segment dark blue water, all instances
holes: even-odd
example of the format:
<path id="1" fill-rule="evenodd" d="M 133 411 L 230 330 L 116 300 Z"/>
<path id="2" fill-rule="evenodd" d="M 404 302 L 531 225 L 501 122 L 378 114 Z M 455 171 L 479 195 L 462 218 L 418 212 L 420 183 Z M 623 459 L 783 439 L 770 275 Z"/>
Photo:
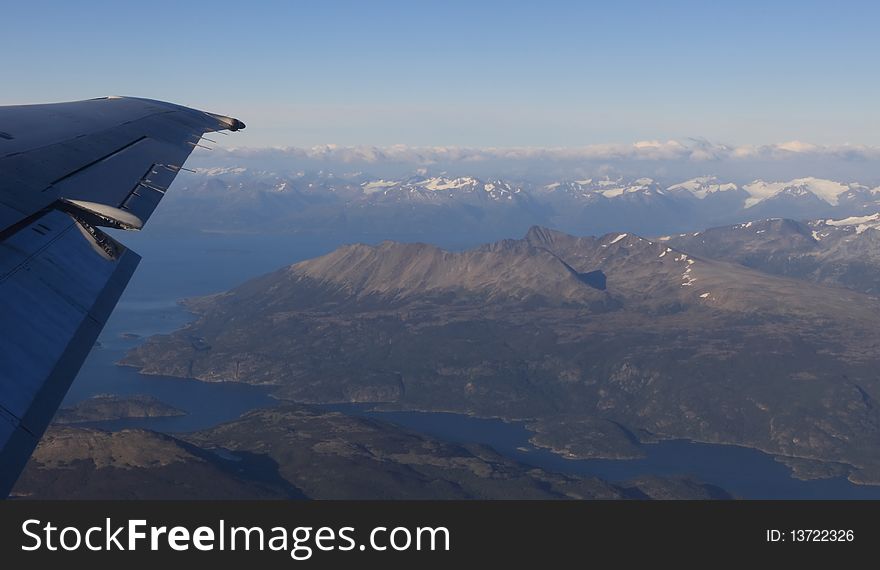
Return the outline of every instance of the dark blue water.
<path id="1" fill-rule="evenodd" d="M 186 432 L 205 428 L 233 419 L 250 410 L 278 404 L 263 388 L 231 383 L 210 383 L 138 374 L 134 369 L 115 366 L 126 350 L 142 342 L 141 338 L 122 338 L 123 332 L 144 337 L 177 329 L 192 318 L 176 304 L 179 298 L 224 291 L 250 278 L 294 262 L 331 251 L 340 243 L 265 236 L 207 236 L 170 239 L 126 234 L 120 238 L 145 258 L 99 339 L 101 345 L 92 351 L 64 402 L 68 405 L 99 393 L 149 394 L 188 413 L 182 417 L 135 419 L 100 423 L 105 428 L 140 427 L 169 432 Z M 857 486 L 843 479 L 800 481 L 792 478 L 787 468 L 762 452 L 741 447 L 671 441 L 643 446 L 646 458 L 637 460 L 571 460 L 529 444 L 529 433 L 522 423 L 469 417 L 461 414 L 412 412 L 376 412 L 360 405 L 329 406 L 347 413 L 371 416 L 392 422 L 413 431 L 456 442 L 474 442 L 488 445 L 510 458 L 558 472 L 597 476 L 613 481 L 623 481 L 642 475 L 688 475 L 744 498 L 765 498 L 880 499 L 880 487 Z"/>
<path id="2" fill-rule="evenodd" d="M 412 431 L 431 435 L 444 440 L 462 443 L 479 443 L 488 445 L 507 457 L 552 471 L 598 477 L 611 481 L 623 482 L 645 474 L 687 476 L 721 487 L 737 497 L 753 499 L 880 499 L 880 487 L 855 485 L 843 478 L 809 481 L 803 481 L 792 478 L 789 469 L 769 455 L 753 449 L 735 446 L 697 443 L 681 440 L 674 440 L 642 445 L 646 458 L 633 460 L 573 460 L 529 444 L 530 433 L 524 423 L 478 418 L 460 414 L 430 412 L 395 412 L 373 411 L 370 406 L 359 404 L 322 406 L 327 409 L 389 421 Z"/>
<path id="3" fill-rule="evenodd" d="M 140 265 L 66 397 L 63 405 L 70 405 L 97 394 L 147 394 L 187 412 L 186 416 L 104 422 L 101 426 L 113 429 L 124 427 L 146 427 L 160 431 L 179 432 L 198 430 L 231 420 L 252 409 L 276 405 L 277 401 L 269 397 L 266 389 L 235 383 L 211 384 L 190 380 L 140 375 L 133 369 L 115 365 L 126 351 L 152 334 L 167 333 L 181 327 L 193 318 L 176 303 L 180 298 L 224 291 L 251 278 L 295 262 L 332 251 L 339 244 L 274 236 L 230 235 L 172 238 L 120 233 L 117 237 L 143 257 Z M 122 338 L 123 333 L 138 338 Z"/>

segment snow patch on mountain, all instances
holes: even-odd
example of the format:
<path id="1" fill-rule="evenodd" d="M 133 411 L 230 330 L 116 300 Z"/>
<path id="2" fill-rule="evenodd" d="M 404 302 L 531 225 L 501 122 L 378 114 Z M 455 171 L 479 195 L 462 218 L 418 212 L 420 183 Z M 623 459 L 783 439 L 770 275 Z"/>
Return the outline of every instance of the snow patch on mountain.
<path id="1" fill-rule="evenodd" d="M 598 182 L 597 186 L 604 188 L 599 192 L 607 198 L 613 198 L 627 194 L 641 192 L 650 192 L 653 186 L 657 186 L 655 182 L 652 178 L 639 178 L 628 184 L 622 181 L 613 181 L 607 180 Z"/>
<path id="2" fill-rule="evenodd" d="M 702 176 L 668 187 L 669 191 L 682 190 L 688 191 L 698 199 L 704 199 L 711 194 L 733 190 L 737 190 L 738 186 L 733 183 L 720 183 L 715 176 Z"/>
<path id="3" fill-rule="evenodd" d="M 471 177 L 461 177 L 453 179 L 442 177 L 434 177 L 415 184 L 428 190 L 437 191 L 459 189 L 466 187 L 472 187 L 477 185 L 478 181 Z"/>
<path id="4" fill-rule="evenodd" d="M 383 191 L 389 188 L 399 185 L 400 183 L 396 181 L 388 181 L 382 179 L 373 181 L 362 184 L 362 187 L 365 194 L 371 194 Z"/>
<path id="5" fill-rule="evenodd" d="M 602 191 L 601 194 L 607 198 L 613 198 L 621 195 L 625 193 L 627 189 L 626 187 L 617 187 L 611 189 Z"/>
<path id="6" fill-rule="evenodd" d="M 749 193 L 750 197 L 746 199 L 744 206 L 750 208 L 763 201 L 785 192 L 798 194 L 809 193 L 833 206 L 838 205 L 840 196 L 852 188 L 848 185 L 829 180 L 809 177 L 791 180 L 787 182 L 766 182 L 762 180 L 757 180 L 742 187 Z"/>
<path id="7" fill-rule="evenodd" d="M 875 229 L 880 230 L 880 213 L 867 216 L 862 216 L 850 217 L 838 220 L 828 219 L 824 224 L 837 227 L 844 227 L 855 226 L 855 233 L 860 234 L 869 229 Z"/>

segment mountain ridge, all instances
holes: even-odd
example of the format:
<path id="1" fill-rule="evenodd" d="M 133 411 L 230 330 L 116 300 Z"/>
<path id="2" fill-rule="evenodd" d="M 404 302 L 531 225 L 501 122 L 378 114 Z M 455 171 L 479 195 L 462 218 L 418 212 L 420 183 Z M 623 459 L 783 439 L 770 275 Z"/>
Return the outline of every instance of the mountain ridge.
<path id="1" fill-rule="evenodd" d="M 556 424 L 564 418 L 611 421 L 646 441 L 670 438 L 750 446 L 791 459 L 845 464 L 853 481 L 880 483 L 880 451 L 870 443 L 880 437 L 880 380 L 874 372 L 880 364 L 879 299 L 856 290 L 765 273 L 736 262 L 687 253 L 665 241 L 619 231 L 599 237 L 577 237 L 535 226 L 521 240 L 502 240 L 458 253 L 423 244 L 356 245 L 264 275 L 228 292 L 188 303 L 199 319 L 177 333 L 153 337 L 127 354 L 121 362 L 145 372 L 214 382 L 235 381 L 269 386 L 277 397 L 310 403 L 371 402 L 407 409 L 440 410 L 525 420 L 541 428 L 543 444 L 552 448 L 614 453 Z M 602 274 L 602 286 L 579 277 Z M 805 239 L 805 230 L 794 225 L 792 231 Z M 758 236 L 751 227 L 736 230 Z"/>
<path id="2" fill-rule="evenodd" d="M 181 191 L 168 194 L 173 205 L 157 224 L 164 228 L 187 228 L 191 230 L 287 232 L 342 235 L 425 236 L 426 241 L 438 241 L 440 235 L 449 243 L 453 237 L 475 243 L 521 234 L 533 225 L 555 227 L 576 234 L 630 231 L 643 235 L 659 235 L 747 221 L 767 217 L 783 217 L 799 219 L 840 218 L 880 212 L 880 189 L 857 183 L 805 177 L 784 181 L 733 182 L 710 176 L 660 182 L 652 178 L 596 178 L 549 181 L 473 177 L 465 175 L 419 175 L 393 179 L 373 177 L 359 173 L 339 174 L 324 171 L 281 173 L 241 168 L 203 169 L 180 178 Z"/>

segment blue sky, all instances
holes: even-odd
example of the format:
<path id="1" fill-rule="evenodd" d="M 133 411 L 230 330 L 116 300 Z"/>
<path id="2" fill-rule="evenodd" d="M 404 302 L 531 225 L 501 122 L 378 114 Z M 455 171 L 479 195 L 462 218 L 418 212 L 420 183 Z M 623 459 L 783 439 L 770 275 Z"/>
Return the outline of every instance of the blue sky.
<path id="1" fill-rule="evenodd" d="M 235 142 L 246 146 L 339 144 L 497 146 L 567 146 L 700 137 L 729 144 L 759 144 L 798 140 L 822 144 L 880 144 L 878 4 L 869 2 L 550 2 L 335 2 L 331 1 L 169 2 L 32 1 L 4 3 L 0 41 L 0 104 L 80 99 L 108 94 L 126 94 L 159 98 L 241 117 L 250 127 Z"/>

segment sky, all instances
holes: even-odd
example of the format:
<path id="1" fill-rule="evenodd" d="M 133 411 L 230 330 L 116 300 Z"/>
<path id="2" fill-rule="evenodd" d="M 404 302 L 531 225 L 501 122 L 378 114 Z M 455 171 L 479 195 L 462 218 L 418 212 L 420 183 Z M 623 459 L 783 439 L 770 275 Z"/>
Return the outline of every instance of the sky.
<path id="1" fill-rule="evenodd" d="M 822 145 L 880 145 L 880 34 L 876 33 L 880 4 L 874 2 L 746 1 L 484 2 L 298 1 L 57 1 L 4 2 L 0 46 L 0 105 L 60 101 L 116 94 L 157 98 L 236 116 L 249 125 L 234 141 L 239 146 L 379 145 L 497 147 L 572 147 L 695 138 L 733 146 L 802 141 Z"/>

